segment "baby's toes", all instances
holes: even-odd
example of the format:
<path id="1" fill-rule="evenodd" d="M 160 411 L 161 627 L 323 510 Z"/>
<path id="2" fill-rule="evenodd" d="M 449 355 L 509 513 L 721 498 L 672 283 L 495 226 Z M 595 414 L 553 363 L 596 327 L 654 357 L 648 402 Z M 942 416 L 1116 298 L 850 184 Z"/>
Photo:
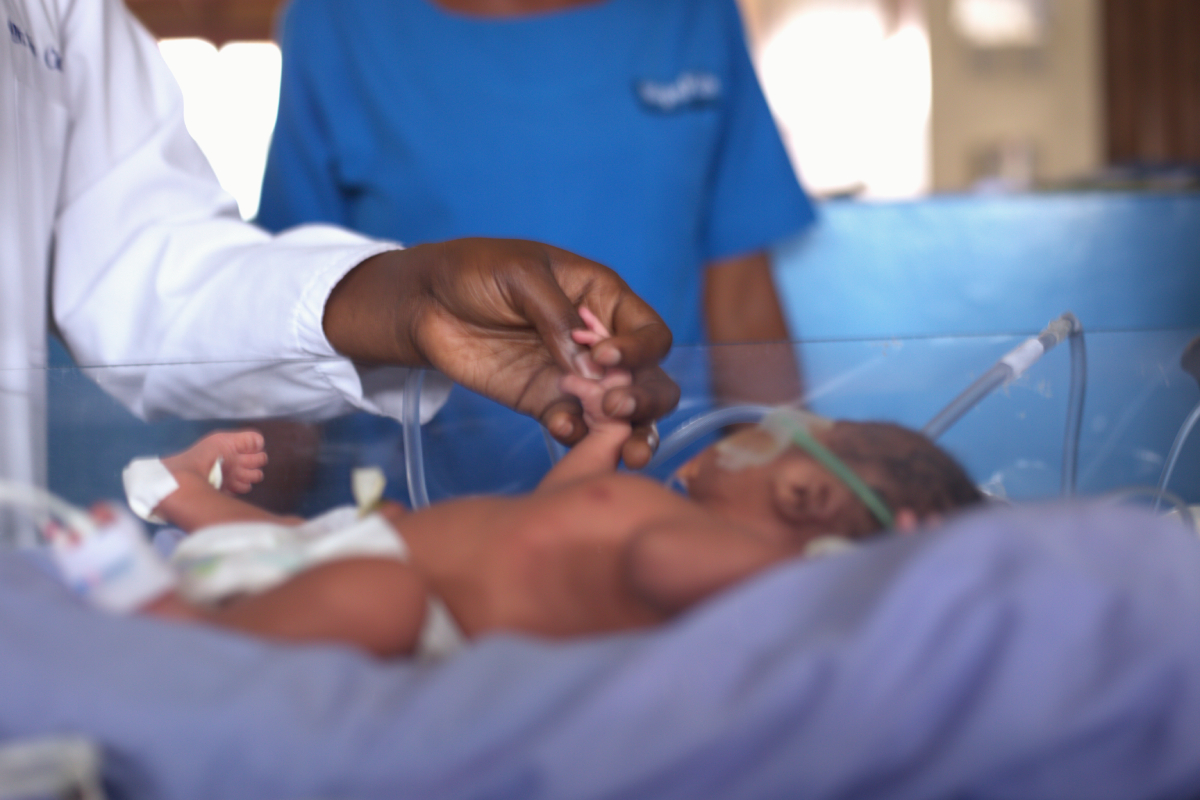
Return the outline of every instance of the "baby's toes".
<path id="1" fill-rule="evenodd" d="M 246 456 L 258 454 L 262 454 L 264 449 L 264 440 L 262 434 L 253 430 L 244 430 L 231 433 L 229 442 L 237 456 Z"/>
<path id="2" fill-rule="evenodd" d="M 236 463 L 239 467 L 250 469 L 259 470 L 268 463 L 268 456 L 266 452 L 259 452 L 238 456 Z"/>
<path id="3" fill-rule="evenodd" d="M 249 491 L 256 484 L 263 480 L 263 474 L 262 470 L 240 468 L 233 471 L 232 475 L 227 475 L 227 479 L 225 488 L 234 493 L 243 494 Z"/>

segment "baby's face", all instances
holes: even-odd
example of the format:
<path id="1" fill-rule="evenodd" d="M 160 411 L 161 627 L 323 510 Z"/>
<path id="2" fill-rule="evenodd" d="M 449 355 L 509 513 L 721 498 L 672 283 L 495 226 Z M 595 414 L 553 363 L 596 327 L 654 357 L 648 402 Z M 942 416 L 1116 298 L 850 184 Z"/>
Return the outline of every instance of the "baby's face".
<path id="1" fill-rule="evenodd" d="M 769 433 L 755 426 L 743 429 L 703 451 L 681 468 L 677 474 L 692 500 L 739 527 L 778 542 L 803 546 L 813 538 L 830 533 L 851 534 L 854 521 L 847 516 L 858 512 L 853 494 L 818 463 L 798 448 L 790 446 L 771 456 L 778 447 Z M 731 450 L 764 454 L 763 463 L 740 464 L 729 457 Z M 814 437 L 828 446 L 829 431 L 810 431 Z"/>

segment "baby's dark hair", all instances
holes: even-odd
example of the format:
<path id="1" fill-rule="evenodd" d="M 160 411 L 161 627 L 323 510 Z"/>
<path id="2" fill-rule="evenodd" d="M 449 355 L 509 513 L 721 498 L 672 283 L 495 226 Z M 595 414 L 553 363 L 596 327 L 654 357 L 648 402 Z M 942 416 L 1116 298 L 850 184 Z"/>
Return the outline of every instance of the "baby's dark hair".
<path id="1" fill-rule="evenodd" d="M 866 481 L 891 509 L 910 508 L 921 520 L 933 515 L 942 515 L 982 503 L 984 498 L 973 482 L 956 460 L 921 433 L 892 423 L 839 421 L 834 427 L 828 441 L 831 450 Z"/>

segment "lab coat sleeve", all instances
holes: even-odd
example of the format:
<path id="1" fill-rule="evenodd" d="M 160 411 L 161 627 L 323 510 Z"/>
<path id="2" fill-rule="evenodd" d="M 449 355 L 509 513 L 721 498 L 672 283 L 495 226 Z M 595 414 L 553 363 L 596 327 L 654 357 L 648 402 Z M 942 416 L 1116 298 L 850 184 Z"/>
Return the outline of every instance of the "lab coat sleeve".
<path id="1" fill-rule="evenodd" d="M 117 0 L 59 0 L 70 131 L 56 217 L 51 295 L 53 317 L 78 363 L 134 412 L 150 418 L 157 415 L 253 417 L 286 414 L 307 417 L 329 416 L 358 407 L 387 412 L 364 393 L 363 382 L 354 366 L 334 352 L 321 329 L 324 304 L 338 280 L 364 259 L 394 247 L 330 226 L 306 226 L 275 237 L 243 221 L 185 127 L 181 95 L 153 40 Z M 392 387 L 397 383 L 376 377 L 376 384 Z"/>

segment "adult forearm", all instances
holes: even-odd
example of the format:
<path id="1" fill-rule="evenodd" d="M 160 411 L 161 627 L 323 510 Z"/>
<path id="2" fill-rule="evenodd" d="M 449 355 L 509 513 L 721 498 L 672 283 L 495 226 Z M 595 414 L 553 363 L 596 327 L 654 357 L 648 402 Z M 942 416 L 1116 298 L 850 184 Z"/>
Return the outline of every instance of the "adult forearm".
<path id="1" fill-rule="evenodd" d="M 360 362 L 414 366 L 428 366 L 428 362 L 417 349 L 415 331 L 419 315 L 419 300 L 426 294 L 427 284 L 431 277 L 431 260 L 437 257 L 437 245 L 425 245 L 402 250 L 385 252 L 368 259 L 348 273 L 334 288 L 326 304 L 323 325 L 327 340 L 338 352 Z"/>
<path id="2" fill-rule="evenodd" d="M 768 256 L 764 251 L 712 264 L 706 272 L 705 289 L 705 313 L 710 341 L 713 390 L 718 399 L 725 403 L 750 402 L 776 404 L 796 401 L 804 394 L 798 355 L 789 341 L 790 335 L 774 285 Z"/>

